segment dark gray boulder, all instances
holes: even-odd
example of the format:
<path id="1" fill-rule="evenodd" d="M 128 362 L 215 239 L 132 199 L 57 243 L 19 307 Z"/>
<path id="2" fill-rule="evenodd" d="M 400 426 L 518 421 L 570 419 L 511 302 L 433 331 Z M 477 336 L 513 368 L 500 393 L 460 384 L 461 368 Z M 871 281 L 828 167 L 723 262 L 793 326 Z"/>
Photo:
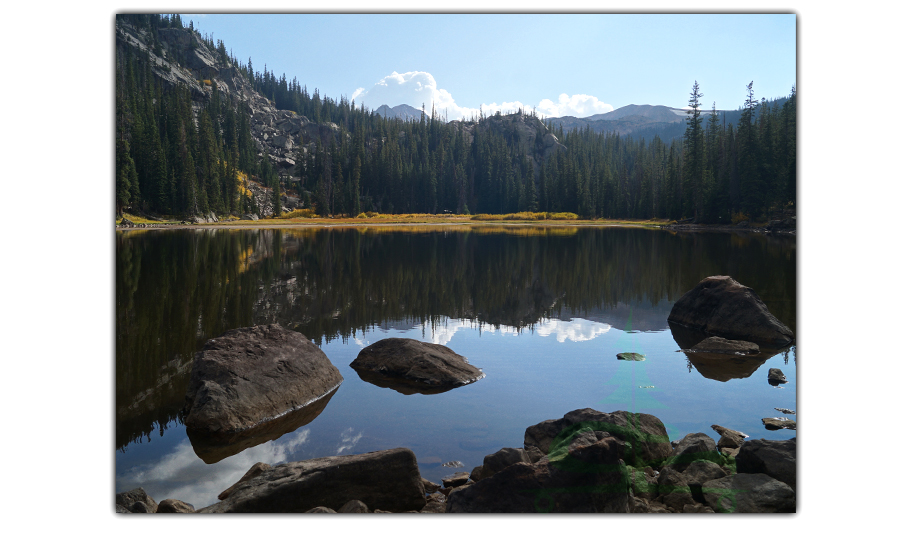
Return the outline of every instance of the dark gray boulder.
<path id="1" fill-rule="evenodd" d="M 763 473 L 777 480 L 784 482 L 796 491 L 796 437 L 789 440 L 774 441 L 763 439 L 755 439 L 747 441 L 741 448 L 735 459 L 737 472 L 750 474 L 757 473 Z"/>
<path id="2" fill-rule="evenodd" d="M 706 460 L 718 463 L 721 459 L 716 447 L 716 443 L 708 435 L 701 433 L 691 433 L 682 438 L 674 450 L 672 455 L 668 460 L 667 464 L 679 472 L 683 472 L 691 463 L 701 460 Z"/>
<path id="3" fill-rule="evenodd" d="M 361 501 L 353 499 L 344 504 L 336 513 L 370 513 L 368 508 L 366 504 Z"/>
<path id="4" fill-rule="evenodd" d="M 621 442 L 622 456 L 626 464 L 635 467 L 659 465 L 672 454 L 672 448 L 665 427 L 661 421 L 653 415 L 620 411 L 605 413 L 588 408 L 568 412 L 563 418 L 555 420 L 547 420 L 526 429 L 524 440 L 524 448 L 534 463 L 537 456 L 550 453 L 551 449 L 585 431 L 593 431 L 613 436 Z"/>
<path id="5" fill-rule="evenodd" d="M 159 503 L 158 508 L 156 513 L 195 513 L 195 508 L 191 504 L 175 499 L 165 499 Z"/>
<path id="6" fill-rule="evenodd" d="M 203 349 L 195 355 L 186 399 L 185 424 L 189 432 L 208 437 L 230 437 L 305 408 L 334 392 L 343 380 L 340 373 L 319 348 L 300 333 L 273 324 L 232 330 L 207 342 Z"/>
<path id="7" fill-rule="evenodd" d="M 115 504 L 122 507 L 131 513 L 156 513 L 159 505 L 141 487 L 125 492 L 115 494 Z"/>
<path id="8" fill-rule="evenodd" d="M 657 482 L 657 487 L 659 495 L 659 499 L 667 506 L 671 508 L 676 512 L 682 512 L 684 505 L 689 505 L 695 502 L 690 489 L 687 478 L 673 467 L 668 466 L 661 469 Z"/>
<path id="9" fill-rule="evenodd" d="M 436 393 L 445 391 L 477 381 L 484 377 L 484 373 L 476 367 L 469 364 L 466 359 L 445 346 L 420 342 L 416 340 L 404 338 L 388 338 L 379 341 L 363 349 L 350 365 L 362 379 L 377 385 L 392 388 L 405 394 L 416 393 Z"/>
<path id="10" fill-rule="evenodd" d="M 200 513 L 232 513 L 236 512 L 277 513 L 302 513 L 319 506 L 330 508 L 341 508 L 347 501 L 358 500 L 368 507 L 393 512 L 420 510 L 426 503 L 425 494 L 415 455 L 408 448 L 387 450 L 355 455 L 326 457 L 278 465 L 254 478 L 237 484 L 227 499 L 198 511 Z"/>
<path id="11" fill-rule="evenodd" d="M 751 474 L 739 473 L 704 483 L 702 487 L 704 497 L 707 504 L 717 513 L 789 513 L 796 512 L 796 497 L 794 491 L 785 483 L 774 479 L 765 474 Z"/>
<path id="12" fill-rule="evenodd" d="M 479 477 L 476 481 L 482 479 L 487 478 L 515 463 L 532 463 L 532 461 L 523 448 L 504 448 L 494 453 L 484 457 Z"/>
<path id="13" fill-rule="evenodd" d="M 444 487 L 448 488 L 452 488 L 460 486 L 466 484 L 469 480 L 469 472 L 457 472 L 453 474 L 445 477 L 441 478 Z"/>
<path id="14" fill-rule="evenodd" d="M 121 218 L 123 219 L 120 222 L 120 226 L 125 227 L 134 227 L 135 223 L 125 218 Z"/>
<path id="15" fill-rule="evenodd" d="M 670 325 L 675 324 L 701 331 L 708 335 L 747 341 L 761 345 L 765 344 L 774 347 L 783 347 L 793 342 L 794 338 L 793 332 L 773 316 L 759 297 L 752 289 L 737 282 L 729 276 L 712 276 L 704 279 L 675 303 L 668 318 Z"/>
<path id="16" fill-rule="evenodd" d="M 332 514 L 337 513 L 336 511 L 330 508 L 322 506 L 317 506 L 319 507 L 316 507 L 306 511 L 305 513 L 325 513 Z"/>
<path id="17" fill-rule="evenodd" d="M 621 444 L 614 436 L 597 440 L 591 433 L 574 439 L 567 445 L 554 447 L 554 452 L 534 464 L 516 463 L 481 481 L 456 489 L 449 495 L 446 509 L 447 513 L 539 513 L 630 512 L 634 507 L 634 499 L 630 491 L 627 466 L 618 458 Z"/>
<path id="18" fill-rule="evenodd" d="M 714 424 L 710 427 L 719 434 L 720 438 L 716 445 L 719 450 L 726 448 L 731 448 L 735 449 L 740 447 L 748 436 L 744 433 L 717 425 Z"/>
<path id="19" fill-rule="evenodd" d="M 691 463 L 683 472 L 682 475 L 685 479 L 695 501 L 704 502 L 702 491 L 702 485 L 706 482 L 727 476 L 727 472 L 716 463 L 706 460 L 700 460 Z"/>
<path id="20" fill-rule="evenodd" d="M 768 380 L 771 385 L 776 385 L 783 384 L 788 382 L 787 378 L 781 370 L 777 368 L 770 368 L 767 375 Z"/>

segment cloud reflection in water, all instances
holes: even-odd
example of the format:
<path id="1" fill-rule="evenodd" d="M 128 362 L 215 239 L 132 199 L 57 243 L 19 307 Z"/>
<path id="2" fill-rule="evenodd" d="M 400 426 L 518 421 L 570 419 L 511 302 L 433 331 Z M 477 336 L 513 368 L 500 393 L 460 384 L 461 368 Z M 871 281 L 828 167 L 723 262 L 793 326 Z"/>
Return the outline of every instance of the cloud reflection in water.
<path id="1" fill-rule="evenodd" d="M 171 497 L 191 504 L 197 509 L 218 502 L 218 494 L 239 480 L 248 469 L 258 461 L 273 465 L 287 461 L 288 457 L 308 441 L 310 432 L 308 428 L 249 449 L 211 465 L 205 463 L 195 454 L 188 438 L 178 444 L 174 451 L 153 464 L 129 469 L 116 476 L 117 491 L 141 487 L 158 502 Z"/>

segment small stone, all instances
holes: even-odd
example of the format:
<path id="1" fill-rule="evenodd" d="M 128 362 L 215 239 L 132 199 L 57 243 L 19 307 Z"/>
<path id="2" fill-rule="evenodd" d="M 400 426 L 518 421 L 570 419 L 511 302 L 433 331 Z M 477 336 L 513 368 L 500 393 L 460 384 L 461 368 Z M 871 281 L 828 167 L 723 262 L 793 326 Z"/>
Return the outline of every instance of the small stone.
<path id="1" fill-rule="evenodd" d="M 195 508 L 191 504 L 175 499 L 165 499 L 159 503 L 157 513 L 195 513 Z"/>
<path id="2" fill-rule="evenodd" d="M 646 357 L 642 354 L 630 352 L 624 353 L 618 353 L 616 356 L 618 360 L 635 361 L 645 361 Z"/>
<path id="3" fill-rule="evenodd" d="M 443 485 L 448 488 L 452 488 L 463 485 L 467 483 L 469 479 L 469 473 L 462 471 L 446 477 L 442 478 Z"/>
<path id="4" fill-rule="evenodd" d="M 338 513 L 334 510 L 326 507 L 321 506 L 310 509 L 304 513 Z"/>
<path id="5" fill-rule="evenodd" d="M 788 381 L 786 377 L 780 369 L 774 368 L 770 368 L 768 372 L 768 380 L 770 384 L 774 385 L 787 383 Z"/>
<path id="6" fill-rule="evenodd" d="M 369 513 L 369 510 L 366 504 L 361 501 L 353 499 L 349 501 L 342 506 L 336 513 Z"/>
<path id="7" fill-rule="evenodd" d="M 787 429 L 796 430 L 796 422 L 792 420 L 782 417 L 778 418 L 763 418 L 762 421 L 766 429 L 771 430 Z"/>

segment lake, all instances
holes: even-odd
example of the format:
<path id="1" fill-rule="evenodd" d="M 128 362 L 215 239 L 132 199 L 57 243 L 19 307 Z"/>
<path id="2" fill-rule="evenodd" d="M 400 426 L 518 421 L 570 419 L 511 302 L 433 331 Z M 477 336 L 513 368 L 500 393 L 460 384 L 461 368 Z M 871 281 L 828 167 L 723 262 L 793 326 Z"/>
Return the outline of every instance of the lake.
<path id="1" fill-rule="evenodd" d="M 116 232 L 115 492 L 142 487 L 157 501 L 173 497 L 200 508 L 210 504 L 256 462 L 274 463 L 403 447 L 415 451 L 422 476 L 438 483 L 441 477 L 480 465 L 484 456 L 505 447 L 522 447 L 526 427 L 579 408 L 650 413 L 663 420 L 672 441 L 698 431 L 719 440 L 711 425 L 717 424 L 770 440 L 793 438 L 795 430 L 766 431 L 760 419 L 785 415 L 774 408 L 798 409 L 795 346 L 726 364 L 691 362 L 665 322 L 675 301 L 708 275 L 728 275 L 755 290 L 773 314 L 796 333 L 796 237 L 741 233 L 677 233 L 655 229 L 608 227 L 462 225 L 268 229 L 142 230 Z M 274 439 L 239 451 L 211 453 L 188 437 L 181 416 L 194 353 L 208 340 L 234 328 L 274 323 L 300 332 L 320 346 L 345 379 L 316 417 Z M 448 346 L 486 373 L 483 380 L 439 394 L 411 394 L 366 382 L 349 366 L 363 347 L 387 337 L 406 337 Z M 789 382 L 777 388 L 767 383 L 767 371 L 781 368 Z M 642 362 L 616 360 L 623 351 L 646 355 Z M 441 466 L 453 460 L 464 464 L 457 468 Z"/>

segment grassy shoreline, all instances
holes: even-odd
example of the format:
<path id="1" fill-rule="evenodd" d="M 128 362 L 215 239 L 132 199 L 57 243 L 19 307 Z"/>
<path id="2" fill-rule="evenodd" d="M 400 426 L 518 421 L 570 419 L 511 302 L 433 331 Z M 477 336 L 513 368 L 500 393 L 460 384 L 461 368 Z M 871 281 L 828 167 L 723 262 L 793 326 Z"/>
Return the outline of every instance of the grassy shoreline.
<path id="1" fill-rule="evenodd" d="M 202 224 L 184 223 L 174 218 L 157 221 L 125 213 L 124 218 L 138 225 L 166 228 L 230 228 L 352 226 L 408 225 L 538 225 L 547 227 L 560 226 L 612 226 L 655 227 L 670 224 L 670 220 L 657 219 L 645 220 L 613 219 L 584 219 L 572 218 L 573 214 L 545 217 L 547 214 L 520 215 L 516 214 L 495 215 L 417 214 L 374 214 L 370 217 L 361 216 L 353 217 L 320 217 L 264 218 L 257 221 L 247 220 L 239 220 L 234 216 L 229 217 L 234 220 Z M 116 225 L 121 225 L 121 219 L 116 219 Z"/>

